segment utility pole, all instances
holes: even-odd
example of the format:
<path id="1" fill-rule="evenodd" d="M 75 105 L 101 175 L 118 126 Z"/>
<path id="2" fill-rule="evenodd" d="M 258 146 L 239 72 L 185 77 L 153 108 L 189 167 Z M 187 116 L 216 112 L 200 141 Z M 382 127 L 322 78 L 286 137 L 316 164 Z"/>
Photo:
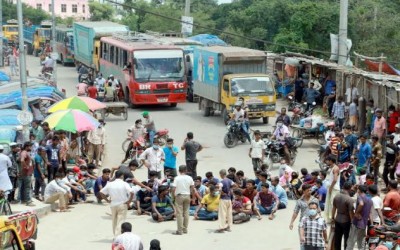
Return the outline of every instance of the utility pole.
<path id="1" fill-rule="evenodd" d="M 55 6 L 55 1 L 53 0 L 51 1 L 52 13 L 52 37 L 51 42 L 52 52 L 51 56 L 54 61 L 53 71 L 52 78 L 55 87 L 57 87 L 57 65 L 58 55 L 56 52 L 56 42 L 55 38 L 56 34 L 55 29 L 56 29 L 56 25 Z"/>
<path id="2" fill-rule="evenodd" d="M 0 38 L 0 67 L 2 67 L 4 66 L 3 49 L 3 40 L 4 36 L 3 29 L 3 23 L 2 6 L 2 0 L 0 0 L 0 35 L 1 33 Z"/>
<path id="3" fill-rule="evenodd" d="M 338 47 L 339 53 L 338 60 L 338 64 L 341 65 L 346 65 L 348 54 L 347 42 L 348 16 L 348 0 L 340 0 L 340 21 L 339 26 Z"/>
<path id="4" fill-rule="evenodd" d="M 23 142 L 29 141 L 29 129 L 28 125 L 32 119 L 32 114 L 28 110 L 27 86 L 26 58 L 24 42 L 23 31 L 23 17 L 22 4 L 21 0 L 17 0 L 17 9 L 18 23 L 19 55 L 20 76 L 21 86 L 22 108 L 22 118 L 20 121 L 23 126 Z"/>
<path id="5" fill-rule="evenodd" d="M 191 4 L 190 0 L 185 0 L 185 10 L 184 15 L 186 16 L 190 16 L 190 4 Z"/>

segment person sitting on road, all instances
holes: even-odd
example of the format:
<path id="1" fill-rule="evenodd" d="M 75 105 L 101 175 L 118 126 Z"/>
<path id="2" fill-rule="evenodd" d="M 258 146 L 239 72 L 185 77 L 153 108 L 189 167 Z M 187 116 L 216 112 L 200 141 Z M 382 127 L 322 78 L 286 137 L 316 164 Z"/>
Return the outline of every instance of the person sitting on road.
<path id="1" fill-rule="evenodd" d="M 136 204 L 134 204 L 134 206 L 137 210 L 137 214 L 140 215 L 147 214 L 145 215 L 150 215 L 152 210 L 152 201 L 153 193 L 147 189 L 142 187 L 137 193 L 136 196 Z M 141 184 L 148 187 L 152 190 L 152 187 L 153 183 L 148 183 L 144 180 Z"/>
<path id="2" fill-rule="evenodd" d="M 278 210 L 279 204 L 279 199 L 277 195 L 271 191 L 269 189 L 269 185 L 268 183 L 264 183 L 261 185 L 262 189 L 258 193 L 254 199 L 254 202 L 257 216 L 258 215 L 258 220 L 262 219 L 261 214 L 269 214 L 269 220 L 273 220 L 275 216 L 275 212 Z"/>
<path id="3" fill-rule="evenodd" d="M 97 200 L 98 203 L 101 204 L 103 199 L 103 195 L 102 197 L 99 193 L 102 188 L 105 187 L 110 179 L 111 170 L 107 168 L 104 168 L 102 171 L 102 176 L 98 177 L 95 182 L 94 187 L 94 195 L 96 196 Z M 109 202 L 107 198 L 106 200 L 108 202 Z"/>
<path id="4" fill-rule="evenodd" d="M 74 167 L 74 169 L 70 170 L 68 170 L 67 175 L 62 180 L 65 186 L 67 186 L 70 190 L 72 194 L 73 198 L 71 199 L 75 202 L 79 202 L 81 201 L 86 202 L 86 196 L 87 192 L 82 184 L 78 182 L 78 178 L 76 170 L 79 167 Z"/>
<path id="5" fill-rule="evenodd" d="M 288 146 L 286 142 L 286 137 L 287 139 L 290 135 L 290 133 L 288 127 L 281 122 L 278 122 L 276 125 L 276 130 L 275 130 L 271 139 L 274 140 L 278 141 L 283 147 L 284 149 L 285 159 L 288 164 L 288 165 L 292 165 L 291 158 Z"/>
<path id="6" fill-rule="evenodd" d="M 271 184 L 270 188 L 273 193 L 277 196 L 280 202 L 279 203 L 278 209 L 285 209 L 288 205 L 288 198 L 287 194 L 285 190 L 282 186 L 279 185 L 279 178 L 280 177 L 276 176 L 271 179 Z"/>
<path id="7" fill-rule="evenodd" d="M 284 171 L 284 175 L 279 178 L 279 184 L 287 193 L 289 190 L 291 179 L 291 172 L 290 172 L 286 170 Z"/>
<path id="8" fill-rule="evenodd" d="M 220 183 L 220 180 L 218 178 L 214 177 L 212 172 L 210 171 L 208 172 L 206 172 L 205 177 L 202 181 L 202 184 L 208 186 L 209 182 L 212 181 L 215 183 L 218 183 L 216 184 Z"/>
<path id="9" fill-rule="evenodd" d="M 268 180 L 269 175 L 265 172 L 261 172 L 258 177 L 260 181 L 257 185 L 257 188 L 256 188 L 259 193 L 262 189 L 262 184 L 270 184 L 270 182 Z"/>
<path id="10" fill-rule="evenodd" d="M 250 200 L 253 204 L 254 198 L 257 194 L 257 192 L 255 182 L 254 180 L 248 179 L 246 183 L 246 188 L 244 189 L 242 189 L 243 196 L 244 196 L 250 199 Z"/>
<path id="11" fill-rule="evenodd" d="M 244 172 L 241 170 L 240 170 L 236 172 L 236 182 L 239 188 L 244 189 L 246 188 L 247 184 L 247 179 L 244 175 Z"/>
<path id="12" fill-rule="evenodd" d="M 55 173 L 55 178 L 46 185 L 44 196 L 44 202 L 48 204 L 54 204 L 57 200 L 59 204 L 59 212 L 69 212 L 69 210 L 67 210 L 67 206 L 70 198 L 72 198 L 72 196 L 67 190 L 60 186 L 61 179 L 63 178 L 63 173 L 59 172 Z"/>
<path id="13" fill-rule="evenodd" d="M 143 120 L 139 119 L 135 121 L 135 125 L 130 128 L 130 134 L 129 132 L 130 138 L 130 142 L 127 149 L 125 153 L 125 157 L 122 161 L 121 164 L 123 164 L 129 157 L 131 152 L 130 152 L 133 148 L 134 143 L 139 139 L 142 138 L 144 139 L 146 134 L 147 134 L 146 128 L 142 125 L 142 121 Z"/>
<path id="14" fill-rule="evenodd" d="M 298 197 L 301 196 L 302 192 L 302 185 L 303 183 L 299 177 L 298 173 L 295 171 L 293 171 L 291 175 L 291 179 L 290 183 L 292 187 L 293 191 Z"/>
<path id="15" fill-rule="evenodd" d="M 168 197 L 169 189 L 167 186 L 159 186 L 158 189 L 158 194 L 153 196 L 152 201 L 152 219 L 159 222 L 171 220 L 175 217 L 175 208 L 169 196 Z"/>
<path id="16" fill-rule="evenodd" d="M 194 213 L 199 205 L 200 205 L 202 198 L 206 195 L 207 189 L 207 187 L 206 186 L 202 184 L 202 180 L 201 176 L 197 176 L 194 180 L 195 192 L 194 196 L 195 198 L 190 200 L 192 201 L 190 203 L 189 215 L 194 215 Z"/>
<path id="17" fill-rule="evenodd" d="M 234 189 L 233 192 L 234 200 L 233 198 L 232 202 L 233 224 L 238 224 L 242 223 L 247 222 L 250 220 L 251 216 L 253 213 L 252 208 L 252 204 L 250 200 L 250 199 L 245 196 L 244 197 L 241 189 Z"/>
<path id="18" fill-rule="evenodd" d="M 194 219 L 199 220 L 217 220 L 218 218 L 218 210 L 220 198 L 220 191 L 213 185 L 209 185 L 209 193 L 204 196 L 201 201 L 199 205 L 196 209 L 194 213 Z"/>

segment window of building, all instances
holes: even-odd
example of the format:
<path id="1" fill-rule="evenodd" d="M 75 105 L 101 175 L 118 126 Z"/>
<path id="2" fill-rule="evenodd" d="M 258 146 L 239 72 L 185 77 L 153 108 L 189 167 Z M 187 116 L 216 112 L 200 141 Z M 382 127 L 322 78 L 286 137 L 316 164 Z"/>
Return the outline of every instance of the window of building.
<path id="1" fill-rule="evenodd" d="M 52 10 L 52 5 L 50 3 L 48 6 L 48 11 L 51 12 Z"/>
<path id="2" fill-rule="evenodd" d="M 65 4 L 61 4 L 61 11 L 62 13 L 66 13 L 67 11 L 67 5 Z"/>
<path id="3" fill-rule="evenodd" d="M 72 13 L 77 13 L 77 8 L 78 8 L 76 4 L 72 4 Z"/>
<path id="4" fill-rule="evenodd" d="M 42 8 L 42 4 L 39 4 L 39 2 L 36 6 L 37 9 L 41 10 Z"/>
<path id="5" fill-rule="evenodd" d="M 82 8 L 82 13 L 85 13 L 85 5 L 83 3 Z"/>

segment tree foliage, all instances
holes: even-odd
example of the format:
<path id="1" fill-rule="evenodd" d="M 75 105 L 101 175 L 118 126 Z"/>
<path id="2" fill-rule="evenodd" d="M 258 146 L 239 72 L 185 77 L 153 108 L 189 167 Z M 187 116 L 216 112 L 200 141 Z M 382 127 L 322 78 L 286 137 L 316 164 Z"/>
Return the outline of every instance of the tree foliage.
<path id="1" fill-rule="evenodd" d="M 48 14 L 44 11 L 40 9 L 32 8 L 32 7 L 25 4 L 22 4 L 23 16 L 24 20 L 29 20 L 34 24 L 40 24 L 41 21 L 50 19 L 50 15 Z M 17 9 L 16 4 L 13 4 L 8 1 L 6 1 L 2 0 L 3 16 L 3 20 L 4 22 L 8 20 L 13 19 L 17 20 Z"/>
<path id="2" fill-rule="evenodd" d="M 98 2 L 90 2 L 89 4 L 89 8 L 91 15 L 90 20 L 92 21 L 111 20 L 113 19 L 114 13 L 114 7 L 109 4 L 102 4 Z"/>

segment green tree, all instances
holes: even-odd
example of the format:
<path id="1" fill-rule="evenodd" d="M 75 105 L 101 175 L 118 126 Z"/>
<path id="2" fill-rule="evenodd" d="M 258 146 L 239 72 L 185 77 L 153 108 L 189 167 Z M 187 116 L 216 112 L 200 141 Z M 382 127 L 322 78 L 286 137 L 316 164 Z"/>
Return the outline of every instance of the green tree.
<path id="1" fill-rule="evenodd" d="M 90 20 L 92 21 L 111 20 L 113 19 L 114 13 L 114 7 L 109 4 L 102 4 L 98 2 L 90 2 L 89 4 L 89 8 L 91 15 Z"/>
<path id="2" fill-rule="evenodd" d="M 42 10 L 40 9 L 33 8 L 25 4 L 22 5 L 23 12 L 23 16 L 24 20 L 29 20 L 34 24 L 40 24 L 41 21 L 48 19 L 50 19 L 50 15 Z M 17 9 L 16 5 L 11 3 L 7 1 L 2 0 L 3 8 L 3 20 L 4 22 L 11 19 L 17 19 Z"/>

